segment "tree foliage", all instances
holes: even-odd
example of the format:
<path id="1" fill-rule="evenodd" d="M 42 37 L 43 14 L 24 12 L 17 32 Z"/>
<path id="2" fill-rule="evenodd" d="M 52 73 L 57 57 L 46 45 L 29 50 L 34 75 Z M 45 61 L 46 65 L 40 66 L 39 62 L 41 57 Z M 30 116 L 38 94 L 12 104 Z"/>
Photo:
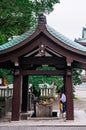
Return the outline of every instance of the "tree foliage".
<path id="1" fill-rule="evenodd" d="M 82 77 L 82 74 L 81 76 L 82 70 L 83 69 L 74 68 L 73 71 L 73 84 L 75 85 L 79 84 L 78 85 L 82 83 L 82 79 L 81 81 Z"/>
<path id="2" fill-rule="evenodd" d="M 6 78 L 10 71 L 6 69 L 0 69 L 0 77 L 5 78 Z"/>
<path id="3" fill-rule="evenodd" d="M 58 0 L 0 0 L 0 44 L 3 44 L 8 41 L 9 37 L 11 37 L 15 35 L 19 35 L 25 32 L 30 29 L 30 27 L 34 26 L 36 24 L 37 18 L 40 13 L 41 12 L 45 13 L 49 13 L 54 10 L 53 9 L 54 5 L 60 1 Z"/>

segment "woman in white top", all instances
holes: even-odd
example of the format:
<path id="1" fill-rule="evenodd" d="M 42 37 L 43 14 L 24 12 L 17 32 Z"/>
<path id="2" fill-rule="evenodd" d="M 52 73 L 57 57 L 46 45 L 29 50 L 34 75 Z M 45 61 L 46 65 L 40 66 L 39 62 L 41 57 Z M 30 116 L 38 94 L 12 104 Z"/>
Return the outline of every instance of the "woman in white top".
<path id="1" fill-rule="evenodd" d="M 62 111 L 63 113 L 66 112 L 66 96 L 63 92 L 60 99 L 60 100 L 62 103 Z"/>

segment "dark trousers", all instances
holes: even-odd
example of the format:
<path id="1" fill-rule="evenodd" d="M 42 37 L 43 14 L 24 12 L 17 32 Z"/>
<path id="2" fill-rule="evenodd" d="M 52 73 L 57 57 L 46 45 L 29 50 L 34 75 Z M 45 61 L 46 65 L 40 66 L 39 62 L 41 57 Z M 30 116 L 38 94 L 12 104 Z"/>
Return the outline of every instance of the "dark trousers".
<path id="1" fill-rule="evenodd" d="M 63 111 L 62 109 L 63 114 L 65 111 L 66 113 L 66 102 L 62 102 Z"/>

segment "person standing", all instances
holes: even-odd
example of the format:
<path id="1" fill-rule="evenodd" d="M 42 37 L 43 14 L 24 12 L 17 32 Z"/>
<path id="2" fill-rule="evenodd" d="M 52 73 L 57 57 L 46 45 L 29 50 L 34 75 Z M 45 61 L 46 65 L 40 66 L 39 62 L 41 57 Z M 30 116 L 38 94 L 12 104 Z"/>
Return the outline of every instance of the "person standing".
<path id="1" fill-rule="evenodd" d="M 65 113 L 66 111 L 66 94 L 65 96 L 64 92 L 62 92 L 60 100 L 62 103 L 62 113 Z"/>

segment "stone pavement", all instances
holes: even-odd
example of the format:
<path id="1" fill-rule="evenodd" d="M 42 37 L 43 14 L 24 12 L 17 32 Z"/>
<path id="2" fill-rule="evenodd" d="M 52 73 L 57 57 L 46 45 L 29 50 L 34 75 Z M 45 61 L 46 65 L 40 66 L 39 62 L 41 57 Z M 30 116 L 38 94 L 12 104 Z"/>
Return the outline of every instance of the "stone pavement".
<path id="1" fill-rule="evenodd" d="M 0 122 L 0 130 L 39 130 L 39 129 L 43 130 L 47 129 L 45 130 L 50 130 L 52 127 L 52 130 L 56 130 L 56 128 L 61 128 L 58 130 L 62 130 L 62 129 L 64 130 L 70 128 L 70 130 L 74 129 L 77 130 L 86 130 L 86 113 L 82 110 L 75 110 L 74 115 L 75 113 L 75 118 L 76 119 L 72 120 L 58 119 L 57 117 L 49 118 L 31 118 L 27 120 L 14 121 L 4 122 Z M 77 128 L 77 129 L 74 128 L 78 127 Z"/>
<path id="2" fill-rule="evenodd" d="M 31 127 L 25 126 L 12 126 L 8 127 L 0 127 L 0 130 L 86 130 L 86 127 L 84 126 L 80 127 L 74 126 L 75 127 L 72 126 L 68 127 L 70 126 L 64 127 L 66 126 L 57 126 L 59 127 L 55 126 L 29 126 Z"/>
<path id="3" fill-rule="evenodd" d="M 79 127 L 75 126 L 29 126 L 31 127 L 25 126 L 13 126 L 7 127 L 9 126 L 5 127 L 0 127 L 0 130 L 86 130 L 86 127 L 84 126 Z"/>

